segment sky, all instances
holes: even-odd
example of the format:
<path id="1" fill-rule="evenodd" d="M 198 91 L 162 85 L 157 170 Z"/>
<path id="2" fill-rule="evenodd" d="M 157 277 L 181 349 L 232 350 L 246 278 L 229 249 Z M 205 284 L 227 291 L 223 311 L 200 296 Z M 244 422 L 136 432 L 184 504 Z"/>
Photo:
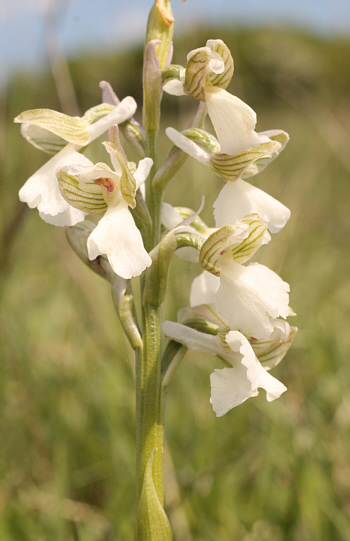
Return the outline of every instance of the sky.
<path id="1" fill-rule="evenodd" d="M 45 43 L 45 14 L 50 7 L 55 7 L 56 19 L 55 32 L 65 54 L 69 57 L 87 49 L 103 50 L 129 46 L 143 41 L 146 22 L 153 0 L 0 0 L 0 85 L 7 81 L 12 71 L 19 69 L 30 69 L 39 67 L 47 63 L 47 53 Z M 227 25 L 288 25 L 304 29 L 326 36 L 339 35 L 350 35 L 350 0 L 185 0 L 171 0 L 176 23 L 175 32 L 180 32 L 202 23 L 215 22 L 223 22 Z"/>

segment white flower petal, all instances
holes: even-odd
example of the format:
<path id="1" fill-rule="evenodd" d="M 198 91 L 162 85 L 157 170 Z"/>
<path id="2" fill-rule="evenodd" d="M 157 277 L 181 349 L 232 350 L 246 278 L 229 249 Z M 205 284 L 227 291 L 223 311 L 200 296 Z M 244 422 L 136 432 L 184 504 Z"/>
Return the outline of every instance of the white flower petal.
<path id="1" fill-rule="evenodd" d="M 92 162 L 82 154 L 76 152 L 76 146 L 72 144 L 68 144 L 63 149 L 47 162 L 29 178 L 19 192 L 19 197 L 22 202 L 26 202 L 31 209 L 37 207 L 40 215 L 47 222 L 55 225 L 64 226 L 70 226 L 83 220 L 85 215 L 83 212 L 76 209 L 71 209 L 70 205 L 65 201 L 60 192 L 56 176 L 57 169 L 71 164 L 92 165 Z"/>
<path id="2" fill-rule="evenodd" d="M 210 376 L 211 388 L 211 396 L 210 400 L 214 411 L 218 417 L 222 416 L 233 408 L 241 404 L 250 397 L 259 395 L 257 391 L 253 392 L 251 385 L 247 377 L 247 369 L 240 363 L 236 363 L 234 367 L 230 368 L 216 369 L 214 371 Z"/>
<path id="3" fill-rule="evenodd" d="M 115 108 L 112 112 L 108 114 L 88 127 L 89 142 L 97 138 L 108 130 L 111 126 L 115 124 L 119 124 L 127 120 L 132 117 L 138 107 L 134 99 L 130 95 L 121 101 Z"/>
<path id="4" fill-rule="evenodd" d="M 55 216 L 52 216 L 39 211 L 39 215 L 46 223 L 57 226 L 61 227 L 68 226 L 73 226 L 80 222 L 84 220 L 86 213 L 67 204 L 67 208 Z"/>
<path id="5" fill-rule="evenodd" d="M 217 416 L 221 416 L 234 407 L 239 405 L 249 398 L 258 395 L 258 388 L 265 388 L 267 395 L 267 400 L 271 401 L 279 397 L 287 389 L 284 385 L 264 370 L 254 353 L 253 349 L 246 338 L 239 331 L 230 331 L 226 336 L 226 342 L 235 354 L 240 353 L 241 357 L 240 361 L 234 360 L 232 368 L 217 369 L 211 376 L 211 401 L 214 410 Z"/>
<path id="6" fill-rule="evenodd" d="M 182 344 L 191 350 L 211 353 L 225 357 L 231 353 L 226 351 L 222 346 L 217 336 L 201 332 L 182 324 L 170 321 L 165 321 L 162 328 L 165 336 Z"/>
<path id="7" fill-rule="evenodd" d="M 163 85 L 163 90 L 169 94 L 177 96 L 180 96 L 185 94 L 183 88 L 183 83 L 177 79 L 173 79 L 168 81 Z"/>
<path id="8" fill-rule="evenodd" d="M 228 323 L 231 329 L 238 330 L 247 336 L 259 339 L 267 337 L 273 330 L 273 326 L 269 318 L 287 317 L 289 312 L 288 301 L 289 285 L 285 282 L 275 273 L 263 265 L 256 263 L 245 267 L 234 262 L 228 256 L 222 256 L 221 265 L 220 286 L 216 298 L 216 305 L 219 313 Z"/>
<path id="9" fill-rule="evenodd" d="M 166 130 L 166 134 L 171 141 L 178 147 L 185 152 L 194 158 L 205 164 L 209 164 L 211 153 L 206 151 L 198 145 L 193 141 L 172 127 L 168 127 Z"/>
<path id="10" fill-rule="evenodd" d="M 211 55 L 211 59 L 209 61 L 208 66 L 208 70 L 209 70 L 216 74 L 222 74 L 225 69 L 225 63 L 221 56 L 217 52 L 213 51 L 212 51 L 210 57 Z"/>
<path id="11" fill-rule="evenodd" d="M 194 279 L 191 286 L 190 301 L 190 306 L 196 306 L 202 304 L 214 304 L 216 299 L 217 292 L 220 286 L 220 279 L 212 274 L 206 271 L 202 273 Z"/>
<path id="12" fill-rule="evenodd" d="M 281 203 L 258 188 L 240 179 L 236 181 L 226 183 L 214 204 L 214 214 L 216 226 L 220 228 L 231 223 L 236 219 L 240 219 L 249 214 L 256 213 L 268 224 L 268 228 L 273 234 L 282 229 L 290 217 L 290 210 Z"/>
<path id="13" fill-rule="evenodd" d="M 267 399 L 269 402 L 280 397 L 282 393 L 286 391 L 286 387 L 264 369 L 258 360 L 248 340 L 240 333 L 236 331 L 230 331 L 226 336 L 226 341 L 234 353 L 240 351 L 242 355 L 241 363 L 247 368 L 247 377 L 250 382 L 254 393 L 259 388 L 264 388 L 267 394 Z"/>
<path id="14" fill-rule="evenodd" d="M 221 152 L 234 156 L 251 148 L 260 144 L 260 139 L 258 135 L 254 130 L 256 123 L 256 114 L 250 107 L 237 97 L 232 95 L 225 90 L 214 86 L 207 86 L 205 93 L 206 102 L 208 109 L 208 113 L 213 124 L 216 134 L 221 146 Z"/>
<path id="15" fill-rule="evenodd" d="M 98 224 L 89 237 L 87 243 L 89 258 L 92 260 L 101 255 L 106 255 L 115 273 L 126 279 L 140 275 L 145 269 L 151 265 L 152 261 L 144 247 L 140 232 L 136 226 L 132 216 L 128 209 L 128 204 L 123 201 L 115 207 L 109 207 L 106 213 L 100 220 Z"/>
<path id="16" fill-rule="evenodd" d="M 183 218 L 177 210 L 171 205 L 167 203 L 163 202 L 161 209 L 161 223 L 169 230 L 173 229 L 183 222 Z"/>
<path id="17" fill-rule="evenodd" d="M 140 188 L 147 178 L 149 174 L 153 164 L 153 160 L 147 157 L 141 160 L 140 159 L 137 169 L 133 175 L 136 182 L 136 189 Z"/>

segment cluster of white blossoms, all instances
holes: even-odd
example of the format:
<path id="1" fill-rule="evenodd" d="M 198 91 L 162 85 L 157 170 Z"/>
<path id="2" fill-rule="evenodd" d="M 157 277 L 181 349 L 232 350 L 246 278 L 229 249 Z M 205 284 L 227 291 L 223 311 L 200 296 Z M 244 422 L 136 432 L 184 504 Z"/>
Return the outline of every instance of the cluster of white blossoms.
<path id="1" fill-rule="evenodd" d="M 164 204 L 162 211 L 163 227 L 174 235 L 187 234 L 188 243 L 179 248 L 178 254 L 198 263 L 205 269 L 191 284 L 190 307 L 180 311 L 177 322 L 166 321 L 163 326 L 165 336 L 186 348 L 213 353 L 225 366 L 211 374 L 211 402 L 218 417 L 258 393 L 258 388 L 265 388 L 269 402 L 278 397 L 286 390 L 285 386 L 269 374 L 268 370 L 279 363 L 289 348 L 296 331 L 284 319 L 293 313 L 289 307 L 288 284 L 266 266 L 256 263 L 246 264 L 258 249 L 286 224 L 291 213 L 285 206 L 245 180 L 263 169 L 281 152 L 288 140 L 288 134 L 279 130 L 256 133 L 256 114 L 248 105 L 225 90 L 233 74 L 233 59 L 227 47 L 221 40 L 209 40 L 206 46 L 190 52 L 187 58 L 187 68 L 171 65 L 158 71 L 160 83 L 165 91 L 177 95 L 186 94 L 201 102 L 203 111 L 208 113 L 217 137 L 203 130 L 203 122 L 181 132 L 169 127 L 165 133 L 176 147 L 207 166 L 224 180 L 225 184 L 214 205 L 215 228 L 206 227 L 197 215 Z M 86 244 L 88 258 L 92 261 L 101 256 L 107 258 L 114 273 L 127 280 L 140 275 L 152 264 L 152 255 L 147 252 L 139 223 L 142 218 L 142 211 L 135 223 L 134 216 L 147 205 L 143 185 L 149 175 L 153 162 L 145 153 L 142 127 L 132 118 L 136 109 L 136 102 L 130 96 L 119 102 L 107 83 L 103 83 L 103 103 L 87 111 L 83 117 L 75 118 L 45 109 L 26 111 L 15 119 L 22 124 L 22 133 L 33 145 L 54 155 L 46 164 L 29 178 L 18 194 L 30 207 L 37 207 L 42 218 L 49 223 L 60 226 L 73 226 L 85 220 L 87 215 L 95 216 Z M 129 162 L 120 142 L 118 124 L 131 128 L 141 148 L 139 165 Z M 82 153 L 87 145 L 107 131 L 109 141 L 103 142 L 112 166 L 103 163 L 94 164 Z"/>
<path id="2" fill-rule="evenodd" d="M 268 402 L 277 398 L 287 389 L 284 385 L 269 374 L 268 370 L 279 363 L 288 350 L 297 330 L 283 319 L 294 313 L 289 307 L 289 285 L 266 266 L 256 263 L 245 264 L 260 246 L 271 240 L 269 232 L 276 233 L 285 225 L 291 215 L 289 209 L 261 190 L 243 180 L 260 172 L 283 150 L 289 138 L 285 132 L 278 130 L 256 133 L 255 128 L 257 120 L 255 112 L 241 100 L 225 91 L 233 74 L 233 59 L 227 46 L 220 40 L 209 40 L 206 46 L 190 52 L 187 58 L 187 67 L 174 66 L 164 71 L 165 91 L 177 95 L 187 94 L 205 103 L 217 138 L 198 128 L 188 129 L 181 133 L 170 127 L 166 130 L 167 135 L 177 147 L 207 166 L 226 181 L 214 205 L 215 230 L 203 231 L 203 223 L 197 230 L 197 234 L 202 234 L 204 242 L 199 254 L 199 262 L 206 270 L 195 279 L 191 287 L 190 308 L 179 311 L 178 322 L 165 322 L 163 328 L 165 335 L 192 350 L 212 352 L 226 367 L 216 369 L 211 376 L 211 404 L 219 417 L 249 398 L 258 394 L 258 388 L 265 388 Z M 177 217 L 172 213 L 172 225 L 181 226 L 181 211 Z M 167 211 L 163 219 L 165 225 L 170 224 Z"/>

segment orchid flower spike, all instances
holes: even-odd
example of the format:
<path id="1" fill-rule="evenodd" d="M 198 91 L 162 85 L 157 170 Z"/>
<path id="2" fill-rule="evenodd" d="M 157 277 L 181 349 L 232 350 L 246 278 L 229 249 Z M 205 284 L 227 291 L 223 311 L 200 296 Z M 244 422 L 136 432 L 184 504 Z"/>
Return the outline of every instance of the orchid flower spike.
<path id="1" fill-rule="evenodd" d="M 125 279 L 140 275 L 145 269 L 151 265 L 152 260 L 144 247 L 141 235 L 129 210 L 129 206 L 134 208 L 136 204 L 135 196 L 137 190 L 147 178 L 153 162 L 150 158 L 145 158 L 139 162 L 138 168 L 135 170 L 134 164 L 129 164 L 120 145 L 116 125 L 110 131 L 110 137 L 113 141 L 103 143 L 111 159 L 113 169 L 103 163 L 76 164 L 63 167 L 57 171 L 58 184 L 63 197 L 70 206 L 92 215 L 102 216 L 97 225 L 90 235 L 87 241 L 87 247 L 90 260 L 94 260 L 100 255 L 106 255 L 114 272 Z"/>
<path id="2" fill-rule="evenodd" d="M 27 203 L 30 208 L 38 208 L 40 217 L 48 223 L 59 226 L 71 226 L 83 220 L 86 213 L 72 207 L 63 199 L 59 190 L 56 178 L 56 172 L 59 168 L 75 164 L 88 166 L 91 162 L 78 151 L 108 130 L 110 126 L 123 122 L 132 116 L 136 109 L 136 101 L 131 97 L 127 97 L 116 106 L 105 103 L 88 110 L 83 117 L 70 117 L 58 112 L 46 109 L 29 110 L 22 113 L 14 120 L 22 124 L 22 134 L 30 143 L 44 151 L 55 154 L 52 158 L 31 176 L 19 191 L 20 200 Z"/>
<path id="3" fill-rule="evenodd" d="M 257 120 L 256 114 L 250 107 L 237 97 L 227 92 L 226 89 L 232 77 L 234 69 L 233 59 L 229 50 L 223 40 L 208 40 L 206 46 L 192 51 L 187 56 L 187 69 L 177 66 L 170 66 L 163 70 L 164 91 L 177 95 L 187 94 L 194 98 L 205 102 L 221 148 L 221 152 L 230 155 L 236 155 L 260 144 L 259 135 L 254 131 Z"/>

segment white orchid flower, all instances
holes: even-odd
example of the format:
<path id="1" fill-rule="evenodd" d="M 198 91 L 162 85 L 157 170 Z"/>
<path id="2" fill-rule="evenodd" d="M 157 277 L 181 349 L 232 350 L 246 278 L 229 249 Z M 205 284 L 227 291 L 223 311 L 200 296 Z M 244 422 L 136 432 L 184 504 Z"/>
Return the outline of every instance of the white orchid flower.
<path id="1" fill-rule="evenodd" d="M 210 377 L 211 383 L 211 397 L 210 401 L 217 416 L 222 416 L 233 408 L 241 404 L 249 398 L 258 395 L 258 388 L 265 388 L 267 400 L 271 401 L 279 397 L 286 391 L 286 387 L 263 368 L 256 356 L 247 338 L 237 331 L 229 331 L 222 340 L 219 335 L 207 334 L 179 323 L 167 321 L 162 325 L 165 336 L 182 344 L 192 350 L 212 353 L 220 358 L 226 366 L 222 369 L 215 369 Z"/>
<path id="2" fill-rule="evenodd" d="M 271 320 L 280 317 L 286 318 L 290 313 L 289 302 L 289 285 L 285 282 L 275 273 L 262 264 L 255 263 L 245 266 L 235 262 L 229 254 L 221 257 L 219 262 L 221 271 L 220 278 L 206 271 L 193 280 L 190 297 L 191 307 L 200 304 L 215 304 L 217 312 L 227 321 L 230 329 L 237 329 L 247 336 L 259 339 L 268 337 L 274 330 L 273 324 Z"/>
<path id="3" fill-rule="evenodd" d="M 125 160 L 118 149 L 112 142 L 103 143 L 111 158 L 113 169 L 103 163 L 84 165 L 74 165 L 62 167 L 57 173 L 58 182 L 63 196 L 70 204 L 91 214 L 103 215 L 87 240 L 88 255 L 91 261 L 101 255 L 106 255 L 109 262 L 114 272 L 125 279 L 140 275 L 145 269 L 151 265 L 152 261 L 144 247 L 141 234 L 134 221 L 128 207 L 136 204 L 134 194 L 147 178 L 153 162 L 150 158 L 145 158 L 139 162 L 138 168 L 132 175 Z"/>
<path id="4" fill-rule="evenodd" d="M 26 111 L 17 117 L 14 122 L 22 122 L 22 134 L 35 146 L 49 152 L 59 152 L 29 178 L 19 192 L 19 199 L 32 208 L 38 208 L 39 214 L 44 221 L 57 226 L 71 226 L 83 220 L 86 214 L 80 210 L 72 208 L 62 197 L 56 179 L 56 171 L 63 166 L 72 164 L 87 165 L 91 163 L 88 159 L 77 151 L 97 138 L 115 124 L 122 123 L 133 115 L 136 109 L 136 101 L 131 97 L 127 97 L 116 106 L 103 104 L 90 110 L 81 118 L 71 117 L 54 111 L 43 109 Z"/>
<path id="5" fill-rule="evenodd" d="M 207 166 L 222 178 L 227 181 L 214 204 L 214 214 L 217 227 L 221 227 L 252 213 L 257 213 L 267 224 L 270 232 L 275 233 L 284 227 L 290 216 L 290 210 L 278 201 L 258 188 L 242 180 L 257 174 L 265 168 L 282 151 L 289 139 L 289 135 L 281 130 L 274 130 L 258 133 L 260 140 L 260 145 L 235 156 L 222 154 L 220 145 L 216 139 L 205 131 L 198 129 L 189 129 L 181 133 L 170 127 L 166 129 L 166 133 L 173 143 L 185 152 Z"/>
<path id="6" fill-rule="evenodd" d="M 291 313 L 288 305 L 289 299 L 289 285 L 285 282 L 274 272 L 263 265 L 256 263 L 244 265 L 261 246 L 269 241 L 270 237 L 266 230 L 266 223 L 257 215 L 252 215 L 239 220 L 212 233 L 204 243 L 200 252 L 200 262 L 206 271 L 194 280 L 191 291 L 191 306 L 215 303 L 219 315 L 225 319 L 231 329 L 238 330 L 247 336 L 258 339 L 267 337 L 274 330 L 270 318 L 286 317 Z"/>
<path id="7" fill-rule="evenodd" d="M 206 46 L 192 51 L 188 54 L 186 70 L 179 70 L 176 76 L 167 76 L 172 67 L 165 74 L 164 90 L 168 93 L 178 95 L 187 94 L 206 103 L 209 116 L 213 125 L 223 153 L 234 155 L 238 154 L 258 145 L 260 141 L 258 134 L 254 131 L 257 120 L 256 114 L 250 107 L 237 97 L 229 93 L 225 90 L 229 83 L 233 74 L 233 60 L 229 50 L 222 40 L 208 40 Z"/>

